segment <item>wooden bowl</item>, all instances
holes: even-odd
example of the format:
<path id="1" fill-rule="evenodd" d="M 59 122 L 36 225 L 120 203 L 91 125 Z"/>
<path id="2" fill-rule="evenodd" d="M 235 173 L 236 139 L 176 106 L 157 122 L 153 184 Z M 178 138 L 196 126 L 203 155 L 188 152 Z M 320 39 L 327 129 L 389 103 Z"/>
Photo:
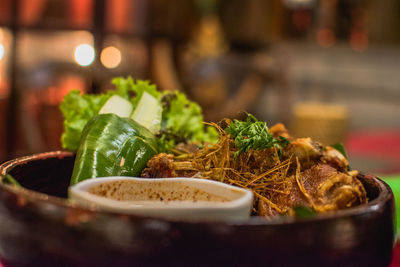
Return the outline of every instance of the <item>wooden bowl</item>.
<path id="1" fill-rule="evenodd" d="M 78 207 L 65 199 L 75 157 L 72 153 L 58 151 L 45 153 L 16 159 L 5 163 L 0 166 L 1 175 L 10 174 L 25 188 L 0 183 L 0 256 L 4 265 L 67 266 L 184 265 L 236 265 L 303 266 L 388 266 L 391 260 L 394 241 L 394 208 L 393 195 L 389 187 L 379 179 L 370 175 L 360 175 L 359 178 L 365 186 L 370 200 L 368 204 L 336 212 L 320 214 L 311 218 L 297 218 L 285 217 L 269 221 L 258 217 L 253 217 L 245 223 L 221 223 L 177 221 L 104 212 Z"/>

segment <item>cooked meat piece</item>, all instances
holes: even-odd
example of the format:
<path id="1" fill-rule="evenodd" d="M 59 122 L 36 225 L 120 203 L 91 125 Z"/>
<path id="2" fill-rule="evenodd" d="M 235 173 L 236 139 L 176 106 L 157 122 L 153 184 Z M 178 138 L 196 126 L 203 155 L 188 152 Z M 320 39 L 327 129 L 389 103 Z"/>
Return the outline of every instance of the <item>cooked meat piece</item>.
<path id="1" fill-rule="evenodd" d="M 322 155 L 322 146 L 318 142 L 314 142 L 311 138 L 299 138 L 292 141 L 284 150 L 283 155 L 286 158 L 291 158 L 292 162 L 295 163 L 297 157 L 300 162 L 303 170 L 307 169 L 319 162 Z"/>
<path id="2" fill-rule="evenodd" d="M 174 170 L 173 159 L 174 159 L 174 155 L 170 154 L 162 153 L 156 155 L 148 161 L 147 166 L 142 172 L 141 176 L 144 178 L 157 178 L 176 177 L 176 174 Z"/>
<path id="3" fill-rule="evenodd" d="M 165 153 L 161 153 L 156 155 L 148 161 L 147 166 L 142 172 L 141 177 L 146 178 L 158 178 L 181 177 L 192 177 L 196 172 L 192 166 L 191 162 L 187 161 L 183 162 L 175 161 L 174 159 L 174 155 Z"/>
<path id="4" fill-rule="evenodd" d="M 259 202 L 259 215 L 270 217 L 282 213 L 289 213 L 293 212 L 293 208 L 300 206 L 309 207 L 319 212 L 324 212 L 347 208 L 367 202 L 366 192 L 360 181 L 354 176 L 345 173 L 339 172 L 334 168 L 327 164 L 318 164 L 302 172 L 296 178 L 296 175 L 289 177 L 287 188 L 288 194 L 280 193 L 269 189 L 264 195 L 271 203 L 261 200 Z M 274 204 L 278 208 L 273 208 Z"/>
<path id="5" fill-rule="evenodd" d="M 264 193 L 266 200 L 260 199 L 258 203 L 257 215 L 266 217 L 271 218 L 277 215 L 284 214 L 288 214 L 290 210 L 294 207 L 301 206 L 309 206 L 306 198 L 301 192 L 299 188 L 296 184 L 295 176 L 289 176 L 287 180 L 286 188 L 287 192 L 281 194 L 282 189 L 280 185 L 274 185 L 269 188 L 269 190 Z"/>
<path id="6" fill-rule="evenodd" d="M 319 164 L 308 170 L 304 171 L 301 178 L 304 182 L 305 188 L 314 199 L 315 209 L 318 211 L 327 211 L 347 208 L 367 202 L 366 192 L 361 182 L 356 177 L 344 172 L 339 172 L 331 166 L 324 164 Z"/>
<path id="7" fill-rule="evenodd" d="M 269 128 L 269 132 L 274 135 L 275 138 L 282 136 L 290 140 L 293 139 L 289 134 L 288 131 L 285 126 L 281 123 L 278 123 Z"/>
<path id="8" fill-rule="evenodd" d="M 323 161 L 322 162 L 326 163 L 339 170 L 342 171 L 346 172 L 348 168 L 349 164 L 348 160 L 337 150 L 335 148 L 328 146 L 326 146 L 321 159 Z"/>

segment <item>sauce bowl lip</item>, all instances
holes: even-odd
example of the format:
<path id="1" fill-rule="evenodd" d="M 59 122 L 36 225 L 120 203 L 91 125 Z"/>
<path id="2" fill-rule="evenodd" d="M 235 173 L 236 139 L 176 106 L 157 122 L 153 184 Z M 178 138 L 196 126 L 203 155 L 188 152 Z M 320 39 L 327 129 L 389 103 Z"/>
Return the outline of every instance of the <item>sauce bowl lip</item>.
<path id="1" fill-rule="evenodd" d="M 370 202 L 354 207 L 337 211 L 317 214 L 311 217 L 303 217 L 281 216 L 270 220 L 257 216 L 250 216 L 250 219 L 244 222 L 223 222 L 220 224 L 237 226 L 264 225 L 273 226 L 287 224 L 300 224 L 310 222 L 321 221 L 344 218 L 354 216 L 361 216 L 373 212 L 379 212 L 388 201 L 393 202 L 393 194 L 389 186 L 383 181 L 374 175 L 362 173 L 358 175 L 368 179 L 372 179 L 379 188 L 379 195 Z M 61 209 L 76 209 L 84 212 L 97 213 L 112 216 L 120 216 L 124 214 L 115 212 L 103 211 L 90 207 L 83 207 L 63 198 L 49 195 L 25 188 L 2 183 L 3 176 L 7 174 L 9 170 L 19 165 L 25 164 L 34 160 L 42 160 L 50 158 L 61 158 L 73 156 L 74 152 L 62 151 L 51 151 L 47 152 L 39 153 L 17 158 L 5 162 L 0 165 L 0 195 L 4 191 L 12 194 L 16 196 L 23 196 L 28 202 L 32 202 L 36 205 L 46 205 L 51 204 L 56 206 Z M 210 224 L 210 222 L 204 221 L 199 221 L 195 222 L 182 220 L 176 220 L 136 215 L 124 215 L 136 220 L 149 219 L 167 222 L 174 222 L 194 224 Z"/>
<path id="2" fill-rule="evenodd" d="M 89 193 L 88 189 L 100 184 L 109 182 L 120 181 L 134 181 L 140 183 L 167 183 L 180 182 L 187 183 L 194 188 L 198 184 L 209 185 L 213 187 L 223 188 L 226 191 L 230 190 L 241 194 L 238 198 L 224 201 L 181 201 L 169 201 L 168 205 L 164 202 L 152 200 L 148 202 L 154 204 L 153 208 L 158 208 L 172 210 L 188 209 L 189 207 L 194 210 L 211 209 L 215 210 L 228 209 L 233 209 L 249 205 L 253 202 L 253 192 L 250 190 L 212 180 L 208 180 L 199 178 L 187 178 L 183 177 L 163 178 L 146 178 L 122 176 L 112 176 L 108 177 L 99 177 L 95 179 L 88 179 L 69 187 L 68 192 L 70 196 L 75 194 L 75 196 L 85 199 L 87 201 L 91 201 L 95 204 L 117 205 L 122 202 L 118 200 L 108 199 L 104 197 Z M 128 206 L 134 204 L 134 201 L 121 201 L 123 202 L 121 206 L 125 209 L 129 209 Z M 149 209 L 149 206 L 134 207 L 140 210 Z"/>

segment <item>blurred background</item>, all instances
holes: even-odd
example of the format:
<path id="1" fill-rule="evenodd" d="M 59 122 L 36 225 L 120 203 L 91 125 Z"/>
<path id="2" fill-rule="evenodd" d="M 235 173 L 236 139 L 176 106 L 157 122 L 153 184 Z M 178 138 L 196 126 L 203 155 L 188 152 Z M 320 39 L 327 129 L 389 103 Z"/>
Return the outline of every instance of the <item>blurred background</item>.
<path id="1" fill-rule="evenodd" d="M 241 117 L 246 109 L 271 126 L 277 122 L 284 122 L 295 136 L 310 136 L 326 144 L 343 142 L 347 148 L 351 164 L 356 169 L 386 175 L 400 173 L 400 2 L 396 0 L 246 0 L 16 0 L 0 0 L 0 162 L 23 155 L 61 149 L 62 118 L 58 106 L 64 95 L 73 89 L 96 94 L 112 87 L 110 81 L 112 77 L 130 75 L 135 78 L 151 80 L 161 90 L 182 90 L 202 106 L 207 121 L 218 121 L 226 117 Z"/>

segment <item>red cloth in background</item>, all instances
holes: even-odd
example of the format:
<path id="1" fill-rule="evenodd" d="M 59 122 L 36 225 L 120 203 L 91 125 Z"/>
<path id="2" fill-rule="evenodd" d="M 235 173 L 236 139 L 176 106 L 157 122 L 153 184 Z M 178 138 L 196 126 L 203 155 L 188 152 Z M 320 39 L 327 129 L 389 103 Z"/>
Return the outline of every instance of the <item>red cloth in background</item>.
<path id="1" fill-rule="evenodd" d="M 399 267 L 400 265 L 400 242 L 398 241 L 394 249 L 393 255 L 393 259 L 391 263 L 390 267 Z"/>
<path id="2" fill-rule="evenodd" d="M 372 162 L 374 160 L 387 163 L 380 167 L 372 171 L 377 174 L 400 174 L 400 130 L 374 130 L 376 131 L 360 132 L 354 132 L 350 133 L 345 143 L 345 148 L 351 158 L 356 158 L 365 159 Z M 400 242 L 398 240 L 393 252 L 393 259 L 390 267 L 400 267 Z"/>
<path id="3" fill-rule="evenodd" d="M 372 131 L 354 132 L 350 133 L 345 143 L 345 146 L 350 158 L 355 157 L 367 158 L 373 160 L 385 161 L 387 163 L 385 167 L 374 170 L 374 173 L 387 174 L 400 174 L 400 130 L 376 130 Z"/>
<path id="4" fill-rule="evenodd" d="M 347 148 L 355 153 L 364 155 L 377 157 L 394 158 L 400 160 L 400 129 L 395 131 L 381 131 L 359 132 L 354 132 L 350 134 L 347 143 L 348 147 Z"/>

